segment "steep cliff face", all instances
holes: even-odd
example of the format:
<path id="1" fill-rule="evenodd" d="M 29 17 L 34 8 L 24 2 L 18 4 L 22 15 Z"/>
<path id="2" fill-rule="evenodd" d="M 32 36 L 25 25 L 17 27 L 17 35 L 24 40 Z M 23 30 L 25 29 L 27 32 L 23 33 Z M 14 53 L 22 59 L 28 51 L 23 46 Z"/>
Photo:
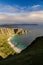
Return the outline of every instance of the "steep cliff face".
<path id="1" fill-rule="evenodd" d="M 25 30 L 21 28 L 15 28 L 14 30 L 15 34 L 20 34 L 18 35 L 23 34 L 27 34 L 27 33 L 32 31 L 28 30 Z"/>
<path id="2" fill-rule="evenodd" d="M 0 35 L 5 35 L 10 36 L 14 34 L 27 34 L 27 33 L 32 31 L 29 30 L 25 30 L 21 28 L 10 28 L 6 27 L 8 28 L 2 27 L 0 27 Z"/>
<path id="3" fill-rule="evenodd" d="M 5 35 L 3 34 L 7 35 L 11 35 L 15 33 L 14 32 L 13 28 L 10 28 L 0 27 L 0 35 Z"/>

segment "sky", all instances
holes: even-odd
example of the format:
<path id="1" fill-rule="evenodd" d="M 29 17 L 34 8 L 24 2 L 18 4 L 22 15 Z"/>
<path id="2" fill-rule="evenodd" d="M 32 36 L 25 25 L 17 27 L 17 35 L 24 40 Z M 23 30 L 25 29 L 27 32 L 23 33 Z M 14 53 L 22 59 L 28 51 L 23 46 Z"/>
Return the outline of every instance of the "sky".
<path id="1" fill-rule="evenodd" d="M 43 23 L 43 0 L 0 0 L 0 24 L 6 23 L 8 24 L 11 23 L 9 24 L 15 23 L 13 24 L 26 23 Z"/>

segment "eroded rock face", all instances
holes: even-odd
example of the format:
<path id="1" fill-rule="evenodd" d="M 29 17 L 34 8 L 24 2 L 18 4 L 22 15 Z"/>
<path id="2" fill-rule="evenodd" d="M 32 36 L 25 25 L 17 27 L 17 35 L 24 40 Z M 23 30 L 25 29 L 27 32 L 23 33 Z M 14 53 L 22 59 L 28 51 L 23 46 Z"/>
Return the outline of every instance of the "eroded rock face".
<path id="1" fill-rule="evenodd" d="M 26 34 L 31 30 L 25 30 L 21 28 L 15 28 L 14 30 L 15 34 Z"/>
<path id="2" fill-rule="evenodd" d="M 14 32 L 13 28 L 10 28 L 0 27 L 0 34 L 4 34 L 9 35 L 10 34 L 14 34 Z"/>
<path id="3" fill-rule="evenodd" d="M 17 33 L 18 29 L 16 28 L 14 29 L 15 35 Z"/>
<path id="4" fill-rule="evenodd" d="M 0 34 L 10 35 L 15 34 L 27 34 L 27 33 L 31 31 L 29 30 L 25 30 L 21 28 L 12 28 L 6 27 L 8 28 L 4 27 L 0 27 Z"/>

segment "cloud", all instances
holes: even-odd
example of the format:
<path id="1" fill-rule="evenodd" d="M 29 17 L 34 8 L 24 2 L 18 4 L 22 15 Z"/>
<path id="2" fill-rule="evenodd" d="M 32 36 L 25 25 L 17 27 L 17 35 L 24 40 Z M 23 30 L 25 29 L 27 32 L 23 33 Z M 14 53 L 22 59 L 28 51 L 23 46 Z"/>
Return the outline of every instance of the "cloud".
<path id="1" fill-rule="evenodd" d="M 32 11 L 37 10 L 39 9 L 41 5 L 37 5 L 29 6 L 22 7 L 17 5 L 13 6 L 14 5 L 4 5 L 0 4 L 0 12 L 3 13 L 13 13 L 11 14 L 17 13 L 21 13 L 28 12 L 32 10 Z"/>
<path id="2" fill-rule="evenodd" d="M 33 5 L 32 8 L 37 8 L 41 6 L 42 5 Z"/>
<path id="3" fill-rule="evenodd" d="M 38 5 L 34 5 L 30 8 L 34 11 L 38 11 L 41 10 L 42 6 L 43 5 L 36 4 Z"/>
<path id="4" fill-rule="evenodd" d="M 27 7 L 21 7 L 17 5 L 13 6 L 9 5 L 2 5 L 1 3 L 0 8 L 0 12 L 5 13 L 18 13 L 26 11 L 24 9 Z"/>
<path id="5" fill-rule="evenodd" d="M 20 14 L 20 13 L 16 15 L 12 15 L 0 14 L 0 22 L 1 22 L 5 23 L 3 22 L 8 23 L 43 23 L 43 11 L 36 11 L 32 12 L 28 12 L 27 14 L 27 12 Z"/>
<path id="6" fill-rule="evenodd" d="M 43 23 L 43 10 L 40 10 L 39 12 L 38 8 L 42 5 L 36 5 L 25 7 L 21 7 L 17 5 L 16 6 L 6 5 L 0 5 L 0 23 L 40 23 L 38 22 Z M 33 10 L 31 11 L 28 10 Z M 35 11 L 34 12 L 34 10 L 35 10 Z M 37 10 L 37 11 L 36 12 L 36 10 Z"/>
<path id="7" fill-rule="evenodd" d="M 19 10 L 15 7 L 8 5 L 0 5 L 0 12 L 10 13 L 14 13 L 15 12 Z"/>

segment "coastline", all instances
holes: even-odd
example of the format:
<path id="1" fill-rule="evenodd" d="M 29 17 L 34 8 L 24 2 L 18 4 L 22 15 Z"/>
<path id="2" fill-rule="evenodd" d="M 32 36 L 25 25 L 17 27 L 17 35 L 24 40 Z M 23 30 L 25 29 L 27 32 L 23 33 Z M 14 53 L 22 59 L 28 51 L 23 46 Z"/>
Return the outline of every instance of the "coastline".
<path id="1" fill-rule="evenodd" d="M 13 44 L 12 44 L 10 40 L 11 40 L 14 35 L 12 35 L 12 36 L 8 38 L 8 42 L 15 51 L 16 53 L 20 53 L 21 51 L 22 50 L 18 48 Z"/>

